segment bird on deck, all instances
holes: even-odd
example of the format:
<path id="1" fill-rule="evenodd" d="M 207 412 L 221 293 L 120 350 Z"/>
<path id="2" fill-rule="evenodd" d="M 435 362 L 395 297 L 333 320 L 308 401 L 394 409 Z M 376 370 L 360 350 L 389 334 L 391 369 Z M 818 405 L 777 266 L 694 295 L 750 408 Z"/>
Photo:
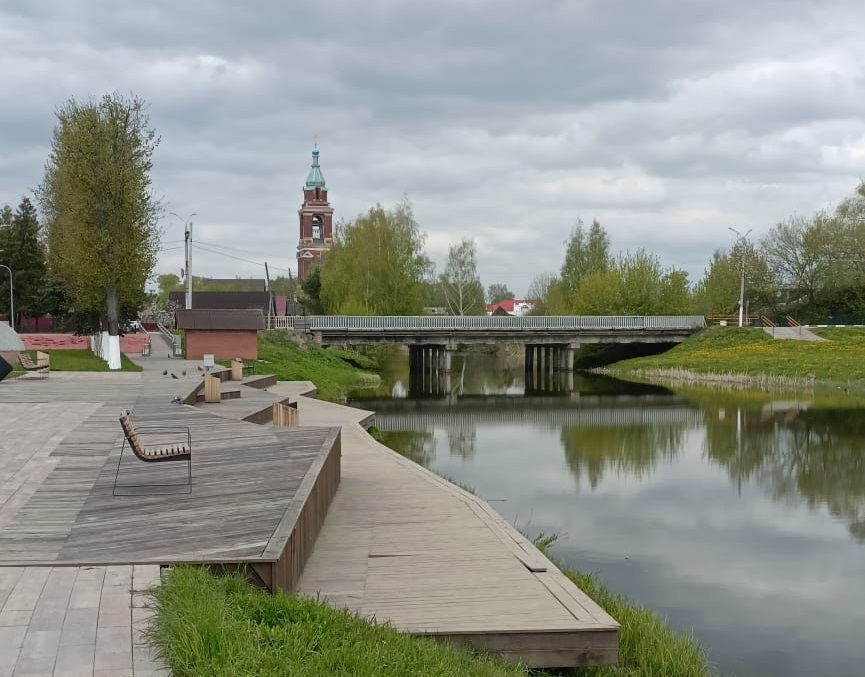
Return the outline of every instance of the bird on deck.
<path id="1" fill-rule="evenodd" d="M 186 376 L 187 374 L 188 373 L 184 370 L 183 372 L 182 370 L 182 376 Z"/>
<path id="2" fill-rule="evenodd" d="M 178 375 L 177 377 L 173 372 L 170 374 L 173 379 L 178 379 Z"/>
<path id="3" fill-rule="evenodd" d="M 181 395 L 176 395 L 172 400 L 171 402 L 174 404 L 181 404 L 182 402 L 182 398 L 179 396 Z"/>
<path id="4" fill-rule="evenodd" d="M 164 376 L 168 375 L 168 373 L 167 369 L 163 371 L 162 374 Z"/>

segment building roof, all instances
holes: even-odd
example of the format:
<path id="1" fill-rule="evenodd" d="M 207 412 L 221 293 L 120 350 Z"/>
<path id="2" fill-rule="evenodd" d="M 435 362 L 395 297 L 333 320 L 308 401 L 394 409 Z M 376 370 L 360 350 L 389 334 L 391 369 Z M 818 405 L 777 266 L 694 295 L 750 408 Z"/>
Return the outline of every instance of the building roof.
<path id="1" fill-rule="evenodd" d="M 207 291 L 236 291 L 263 292 L 267 290 L 266 280 L 262 278 L 251 278 L 247 279 L 241 278 L 203 278 L 201 283 Z"/>
<path id="2" fill-rule="evenodd" d="M 525 304 L 533 308 L 536 303 L 534 300 L 524 299 L 506 299 L 494 304 L 487 305 L 487 311 L 490 315 L 494 313 L 499 309 L 500 309 L 509 314 L 514 314 L 516 307 Z"/>
<path id="3" fill-rule="evenodd" d="M 270 294 L 264 291 L 256 292 L 239 292 L 204 291 L 200 292 L 193 292 L 193 299 L 192 303 L 193 309 L 216 310 L 230 309 L 237 310 L 245 310 L 254 309 L 266 314 L 270 314 Z M 171 292 L 169 296 L 169 302 L 174 304 L 179 309 L 185 309 L 185 292 Z"/>
<path id="4" fill-rule="evenodd" d="M 8 322 L 0 322 L 0 351 L 7 352 L 16 352 L 25 350 L 25 346 L 19 335 L 13 330 Z"/>
<path id="5" fill-rule="evenodd" d="M 312 154 L 312 164 L 306 180 L 305 187 L 307 189 L 318 187 L 322 189 L 326 189 L 326 184 L 319 165 L 319 151 L 316 143 L 313 149 Z"/>
<path id="6" fill-rule="evenodd" d="M 194 309 L 190 310 L 177 310 L 176 315 L 176 324 L 177 328 L 188 330 L 240 330 L 255 331 L 265 329 L 264 317 L 260 310 L 217 310 Z"/>

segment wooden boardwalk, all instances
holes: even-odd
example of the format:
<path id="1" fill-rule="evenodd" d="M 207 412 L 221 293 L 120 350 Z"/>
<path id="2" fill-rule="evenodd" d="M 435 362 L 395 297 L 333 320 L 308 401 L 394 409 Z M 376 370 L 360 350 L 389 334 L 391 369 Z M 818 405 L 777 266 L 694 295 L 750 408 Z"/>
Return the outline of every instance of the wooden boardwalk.
<path id="1" fill-rule="evenodd" d="M 371 413 L 299 396 L 313 388 L 312 384 L 282 383 L 268 390 L 298 400 L 303 425 L 341 425 L 343 438 L 342 482 L 298 586 L 299 593 L 322 597 L 332 604 L 390 624 L 403 631 L 433 636 L 489 649 L 508 660 L 520 660 L 534 667 L 575 666 L 614 663 L 617 658 L 619 624 L 572 583 L 530 543 L 485 502 L 374 441 L 357 422 L 369 420 Z"/>

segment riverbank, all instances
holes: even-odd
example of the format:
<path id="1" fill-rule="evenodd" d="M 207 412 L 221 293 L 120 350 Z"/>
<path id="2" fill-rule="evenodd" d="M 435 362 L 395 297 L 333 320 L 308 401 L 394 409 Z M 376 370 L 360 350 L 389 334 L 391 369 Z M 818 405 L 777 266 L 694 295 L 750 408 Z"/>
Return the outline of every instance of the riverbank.
<path id="1" fill-rule="evenodd" d="M 829 386 L 856 391 L 865 391 L 865 330 L 852 328 L 816 328 L 813 332 L 827 340 L 818 342 L 774 339 L 760 329 L 724 327 L 711 327 L 688 339 L 665 353 L 621 361 L 596 371 L 619 377 L 640 377 L 678 383 L 722 383 L 751 388 L 797 389 Z"/>
<path id="2" fill-rule="evenodd" d="M 301 336 L 279 331 L 269 331 L 261 334 L 258 341 L 259 356 L 255 371 L 275 374 L 280 381 L 313 381 L 317 387 L 319 399 L 335 402 L 342 402 L 349 391 L 359 387 L 374 387 L 379 381 L 377 361 L 357 352 L 332 348 L 324 349 Z"/>

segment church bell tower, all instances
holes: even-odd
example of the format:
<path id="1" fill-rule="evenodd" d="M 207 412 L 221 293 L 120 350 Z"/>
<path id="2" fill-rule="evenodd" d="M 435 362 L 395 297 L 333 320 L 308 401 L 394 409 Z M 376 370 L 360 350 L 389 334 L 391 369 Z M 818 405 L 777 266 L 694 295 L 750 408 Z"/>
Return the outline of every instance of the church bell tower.
<path id="1" fill-rule="evenodd" d="M 332 244 L 332 230 L 333 208 L 327 200 L 327 187 L 319 163 L 319 150 L 316 143 L 312 152 L 312 164 L 303 189 L 303 202 L 299 212 L 299 241 L 297 249 L 298 279 L 302 282 L 318 265 Z"/>

